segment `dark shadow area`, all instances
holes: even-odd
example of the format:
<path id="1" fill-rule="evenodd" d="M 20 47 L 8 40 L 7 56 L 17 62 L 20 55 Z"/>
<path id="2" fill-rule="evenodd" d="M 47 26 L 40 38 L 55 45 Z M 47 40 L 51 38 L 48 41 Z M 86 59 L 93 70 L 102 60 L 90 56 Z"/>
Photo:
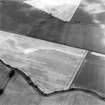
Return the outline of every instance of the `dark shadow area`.
<path id="1" fill-rule="evenodd" d="M 2 64 L 1 60 L 0 63 L 0 96 L 3 95 L 4 92 L 6 87 L 7 87 L 8 84 L 11 79 L 15 74 L 15 71 L 13 69 L 12 71 L 10 67 L 9 69 L 6 65 Z"/>

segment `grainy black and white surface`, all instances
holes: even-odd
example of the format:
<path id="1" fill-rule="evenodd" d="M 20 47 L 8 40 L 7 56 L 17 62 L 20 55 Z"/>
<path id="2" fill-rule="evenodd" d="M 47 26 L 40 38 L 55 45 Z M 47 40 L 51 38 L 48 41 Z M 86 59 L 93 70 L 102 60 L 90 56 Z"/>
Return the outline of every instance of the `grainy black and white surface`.
<path id="1" fill-rule="evenodd" d="M 0 0 L 0 92 L 1 90 L 0 99 L 0 105 L 105 105 L 105 54 L 105 0 L 82 0 L 78 8 L 70 21 L 66 22 L 47 13 L 22 2 L 25 0 Z M 47 41 L 41 41 L 45 39 Z M 58 42 L 60 44 L 54 44 Z M 57 50 L 61 48 L 63 50 Z M 76 71 L 73 77 L 74 71 Z M 53 46 L 53 50 L 51 49 Z"/>

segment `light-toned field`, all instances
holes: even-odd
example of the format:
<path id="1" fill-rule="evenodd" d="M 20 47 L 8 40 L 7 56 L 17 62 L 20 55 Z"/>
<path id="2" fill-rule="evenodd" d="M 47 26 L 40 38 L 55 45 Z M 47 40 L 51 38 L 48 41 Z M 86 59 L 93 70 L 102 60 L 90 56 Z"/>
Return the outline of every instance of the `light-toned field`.
<path id="1" fill-rule="evenodd" d="M 46 93 L 50 93 L 56 91 L 65 90 L 69 88 L 72 81 L 78 71 L 81 64 L 87 53 L 87 51 L 85 50 L 75 48 L 49 42 L 36 39 L 28 38 L 30 37 L 21 36 L 19 35 L 6 32 L 0 31 L 0 41 L 1 39 L 0 46 L 0 59 L 4 61 L 5 63 L 10 65 L 13 67 L 17 68 L 25 73 L 30 77 L 33 81 L 42 91 Z"/>

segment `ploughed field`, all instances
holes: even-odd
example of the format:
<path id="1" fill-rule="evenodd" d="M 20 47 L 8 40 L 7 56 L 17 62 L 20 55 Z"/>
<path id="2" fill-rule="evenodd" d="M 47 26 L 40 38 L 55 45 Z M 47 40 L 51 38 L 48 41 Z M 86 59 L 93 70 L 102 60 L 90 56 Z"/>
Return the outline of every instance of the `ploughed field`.
<path id="1" fill-rule="evenodd" d="M 36 39 L 29 38 L 27 37 L 19 36 L 16 34 L 14 34 L 6 32 L 1 31 L 0 34 L 1 43 L 0 44 L 0 57 L 3 61 L 5 63 L 15 68 L 17 68 L 31 78 L 34 83 L 45 93 L 50 93 L 56 91 L 65 90 L 69 89 L 71 83 L 79 69 L 80 66 L 87 52 L 87 51 L 84 50 L 71 47 L 63 46 L 64 45 L 55 44 L 48 42 Z"/>
<path id="2" fill-rule="evenodd" d="M 76 82 L 74 82 L 74 81 L 75 77 L 79 71 L 80 67 L 85 60 L 88 51 L 81 49 L 70 47 L 49 42 L 31 38 L 7 32 L 1 31 L 0 32 L 0 61 L 1 66 L 0 73 L 1 71 L 0 79 L 1 77 L 0 84 L 0 88 L 4 88 L 4 91 L 2 95 L 1 93 L 0 103 L 6 105 L 32 105 L 59 105 L 57 104 L 66 105 L 103 105 L 105 104 L 103 100 L 96 94 L 95 94 L 91 91 L 88 92 L 84 90 L 81 85 L 81 89 L 76 89 L 72 90 L 71 87 L 73 82 L 76 87 Z M 14 69 L 15 73 L 11 79 L 9 75 L 9 73 Z"/>

